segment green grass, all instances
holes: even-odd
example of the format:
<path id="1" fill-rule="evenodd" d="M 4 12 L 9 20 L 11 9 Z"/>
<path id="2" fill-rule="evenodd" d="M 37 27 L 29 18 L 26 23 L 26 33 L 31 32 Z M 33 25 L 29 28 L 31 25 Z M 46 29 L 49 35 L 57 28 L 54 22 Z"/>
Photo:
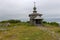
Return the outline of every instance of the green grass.
<path id="1" fill-rule="evenodd" d="M 55 38 L 47 32 L 42 30 L 35 26 L 29 26 L 29 24 L 25 23 L 20 23 L 14 24 L 14 23 L 10 25 L 12 26 L 8 27 L 9 30 L 4 31 L 0 31 L 0 40 L 58 40 Z M 60 30 L 58 27 L 55 27 L 51 28 L 51 27 L 47 29 L 52 30 L 53 30 L 53 31 L 58 32 L 59 29 Z M 14 27 L 15 26 L 17 27 Z M 59 31 L 59 33 L 60 33 L 60 32 Z M 57 30 L 57 31 L 56 31 L 56 30 Z"/>

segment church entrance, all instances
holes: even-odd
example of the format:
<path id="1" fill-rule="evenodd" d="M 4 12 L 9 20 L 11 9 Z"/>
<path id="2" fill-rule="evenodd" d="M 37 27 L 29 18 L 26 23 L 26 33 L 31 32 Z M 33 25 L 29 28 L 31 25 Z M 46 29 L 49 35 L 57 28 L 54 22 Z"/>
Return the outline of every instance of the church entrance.
<path id="1" fill-rule="evenodd" d="M 36 24 L 41 24 L 41 21 L 38 19 L 36 19 Z"/>

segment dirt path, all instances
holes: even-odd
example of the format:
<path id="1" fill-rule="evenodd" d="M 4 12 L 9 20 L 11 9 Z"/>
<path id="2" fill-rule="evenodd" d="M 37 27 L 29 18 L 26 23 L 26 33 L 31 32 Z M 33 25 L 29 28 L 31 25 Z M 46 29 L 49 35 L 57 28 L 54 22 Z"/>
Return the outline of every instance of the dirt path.
<path id="1" fill-rule="evenodd" d="M 60 38 L 59 34 L 53 31 L 52 31 L 45 27 L 37 27 L 40 29 L 49 33 L 49 35 L 52 35 L 52 37 L 58 40 L 60 40 Z"/>

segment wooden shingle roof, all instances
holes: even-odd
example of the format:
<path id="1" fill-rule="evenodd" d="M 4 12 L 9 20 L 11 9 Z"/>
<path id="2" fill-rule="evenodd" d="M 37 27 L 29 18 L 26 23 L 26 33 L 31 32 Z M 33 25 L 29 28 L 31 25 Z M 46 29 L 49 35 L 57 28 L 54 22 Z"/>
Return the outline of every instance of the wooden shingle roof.
<path id="1" fill-rule="evenodd" d="M 42 17 L 38 16 L 33 19 L 44 19 Z"/>

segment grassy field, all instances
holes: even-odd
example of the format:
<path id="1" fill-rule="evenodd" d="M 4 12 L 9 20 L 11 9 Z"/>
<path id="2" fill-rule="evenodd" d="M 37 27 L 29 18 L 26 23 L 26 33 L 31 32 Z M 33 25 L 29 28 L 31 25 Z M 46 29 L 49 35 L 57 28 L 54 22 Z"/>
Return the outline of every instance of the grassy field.
<path id="1" fill-rule="evenodd" d="M 34 26 L 30 26 L 29 24 L 23 23 L 14 23 L 12 24 L 8 27 L 5 28 L 9 30 L 0 30 L 0 40 L 58 40 L 57 36 L 53 36 L 54 34 L 53 35 L 49 32 L 47 31 L 49 30 L 54 32 L 60 34 L 60 28 L 58 27 L 46 27 Z M 44 30 L 47 29 L 46 31 Z M 43 30 L 42 31 L 42 29 L 43 29 Z"/>

